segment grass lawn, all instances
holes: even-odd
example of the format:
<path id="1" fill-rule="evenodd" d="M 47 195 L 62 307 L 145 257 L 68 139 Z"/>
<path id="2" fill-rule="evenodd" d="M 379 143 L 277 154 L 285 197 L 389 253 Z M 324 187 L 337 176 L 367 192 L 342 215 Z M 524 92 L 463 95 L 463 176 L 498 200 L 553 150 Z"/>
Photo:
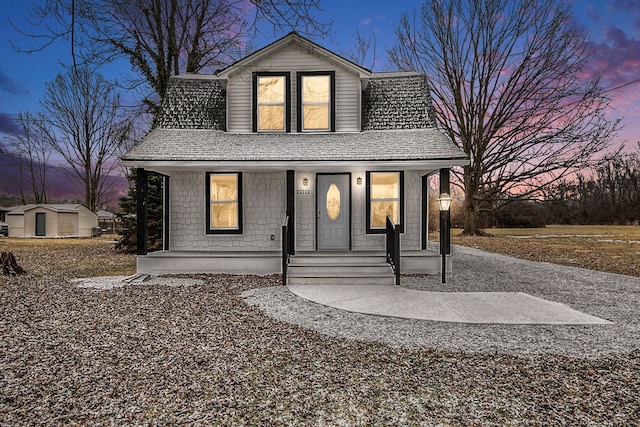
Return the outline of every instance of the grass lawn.
<path id="1" fill-rule="evenodd" d="M 640 277 L 640 227 L 634 226 L 563 226 L 551 225 L 544 228 L 528 229 L 490 229 L 484 230 L 491 236 L 483 237 L 459 236 L 461 230 L 452 230 L 452 243 L 510 255 L 531 260 L 548 262 Z"/>
<path id="2" fill-rule="evenodd" d="M 0 238 L 0 252 L 6 251 L 13 252 L 20 264 L 22 258 L 35 259 L 37 263 L 27 266 L 21 265 L 30 274 L 41 277 L 48 274 L 52 271 L 64 272 L 68 277 L 87 277 L 117 275 L 131 275 L 135 273 L 135 255 L 115 252 L 113 248 L 113 235 L 108 235 L 95 238 L 78 238 L 66 239 L 44 238 Z"/>

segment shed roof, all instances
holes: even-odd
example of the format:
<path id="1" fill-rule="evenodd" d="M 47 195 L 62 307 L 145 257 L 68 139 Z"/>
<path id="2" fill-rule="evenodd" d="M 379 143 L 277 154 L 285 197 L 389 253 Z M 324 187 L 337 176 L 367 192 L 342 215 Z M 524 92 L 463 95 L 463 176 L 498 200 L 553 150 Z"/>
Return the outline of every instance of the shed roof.
<path id="1" fill-rule="evenodd" d="M 61 213 L 78 213 L 83 206 L 82 204 L 29 204 L 25 205 L 15 206 L 6 214 L 8 215 L 18 215 L 23 214 L 28 211 L 37 208 L 42 208 L 56 212 Z"/>

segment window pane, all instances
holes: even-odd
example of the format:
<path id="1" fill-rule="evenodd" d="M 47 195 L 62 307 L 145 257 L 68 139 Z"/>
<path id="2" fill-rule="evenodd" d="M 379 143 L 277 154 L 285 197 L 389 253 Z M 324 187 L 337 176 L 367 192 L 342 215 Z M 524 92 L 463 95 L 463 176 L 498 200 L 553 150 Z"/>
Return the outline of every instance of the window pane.
<path id="1" fill-rule="evenodd" d="M 271 77 L 258 77 L 258 104 L 269 103 L 279 103 L 284 104 L 285 98 L 285 76 L 275 76 Z"/>
<path id="2" fill-rule="evenodd" d="M 373 173 L 370 175 L 371 183 L 371 199 L 399 199 L 399 173 L 395 172 L 393 173 Z"/>
<path id="3" fill-rule="evenodd" d="M 326 206 L 328 218 L 332 221 L 334 221 L 338 218 L 340 211 L 340 201 L 341 203 L 340 191 L 336 184 L 332 183 L 327 191 L 326 198 Z"/>
<path id="4" fill-rule="evenodd" d="M 234 174 L 210 174 L 210 205 L 211 219 L 210 228 L 215 229 L 235 229 L 239 228 L 238 206 L 238 175 Z"/>
<path id="5" fill-rule="evenodd" d="M 284 130 L 284 124 L 285 120 L 284 113 L 284 106 L 258 106 L 258 129 L 263 130 Z"/>
<path id="6" fill-rule="evenodd" d="M 305 105 L 303 114 L 304 120 L 303 125 L 304 129 L 322 129 L 324 130 L 329 129 L 329 105 Z"/>
<path id="7" fill-rule="evenodd" d="M 237 175 L 233 174 L 212 174 L 210 177 L 210 197 L 211 201 L 233 201 L 237 200 Z"/>
<path id="8" fill-rule="evenodd" d="M 330 76 L 303 76 L 303 103 L 313 103 L 317 102 L 324 103 L 329 103 L 330 81 Z"/>
<path id="9" fill-rule="evenodd" d="M 383 201 L 379 202 L 371 202 L 371 227 L 386 227 L 386 217 L 390 216 L 394 223 L 395 224 L 399 224 L 399 203 L 396 201 Z"/>
<path id="10" fill-rule="evenodd" d="M 238 209 L 237 203 L 212 203 L 211 208 L 211 228 L 238 228 Z"/>

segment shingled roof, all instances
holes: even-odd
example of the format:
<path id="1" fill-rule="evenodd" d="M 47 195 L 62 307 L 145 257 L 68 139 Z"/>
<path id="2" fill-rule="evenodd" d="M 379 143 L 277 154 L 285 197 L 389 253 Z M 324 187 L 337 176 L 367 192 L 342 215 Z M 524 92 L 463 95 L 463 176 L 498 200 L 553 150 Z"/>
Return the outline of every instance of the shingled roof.
<path id="1" fill-rule="evenodd" d="M 362 95 L 362 130 L 418 129 L 436 127 L 434 113 L 425 76 L 419 73 L 410 72 L 408 73 L 373 73 Z M 184 74 L 170 79 L 160 114 L 156 122 L 157 128 L 182 129 L 205 129 L 226 130 L 226 91 L 222 82 L 216 76 L 208 75 Z"/>
<path id="2" fill-rule="evenodd" d="M 328 162 L 357 161 L 375 161 L 446 160 L 456 164 L 463 164 L 466 158 L 463 152 L 451 143 L 449 139 L 436 128 L 407 130 L 373 131 L 347 133 L 281 133 L 275 134 L 253 133 L 238 134 L 214 130 L 157 129 L 149 134 L 143 143 L 136 146 L 121 159 L 126 163 L 187 162 L 191 161 L 204 162 L 261 162 L 268 161 L 305 162 L 321 161 Z"/>

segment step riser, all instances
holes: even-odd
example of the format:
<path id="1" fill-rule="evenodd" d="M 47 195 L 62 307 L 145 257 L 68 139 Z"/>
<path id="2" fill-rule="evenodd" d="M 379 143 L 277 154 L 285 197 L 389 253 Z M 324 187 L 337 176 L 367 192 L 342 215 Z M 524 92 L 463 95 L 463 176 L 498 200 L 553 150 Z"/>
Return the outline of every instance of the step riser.
<path id="1" fill-rule="evenodd" d="M 342 257 L 332 256 L 328 257 L 296 256 L 292 256 L 290 260 L 291 264 L 313 264 L 328 265 L 351 264 L 378 264 L 387 262 L 385 256 L 377 256 L 373 257 L 369 256 L 354 256 Z"/>
<path id="2" fill-rule="evenodd" d="M 287 277 L 287 285 L 395 285 L 395 278 L 391 275 L 390 277 L 364 278 L 355 278 L 351 277 L 347 278 L 335 277 Z"/>
<path id="3" fill-rule="evenodd" d="M 381 275 L 392 274 L 392 270 L 388 264 L 382 264 L 384 265 L 358 266 L 327 266 L 321 265 L 313 266 L 307 265 L 303 266 L 293 265 L 289 265 L 288 273 L 292 275 L 306 275 L 321 274 L 330 276 L 373 275 Z"/>

